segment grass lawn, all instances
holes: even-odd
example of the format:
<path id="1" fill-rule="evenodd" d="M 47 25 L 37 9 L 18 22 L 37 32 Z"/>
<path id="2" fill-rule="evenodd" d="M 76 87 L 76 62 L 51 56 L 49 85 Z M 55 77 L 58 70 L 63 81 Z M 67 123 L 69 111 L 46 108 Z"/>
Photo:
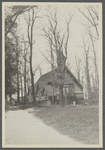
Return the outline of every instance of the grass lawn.
<path id="1" fill-rule="evenodd" d="M 61 133 L 67 135 L 71 138 L 80 142 L 88 144 L 98 144 L 99 140 L 99 107 L 97 106 L 74 106 L 64 107 L 60 107 L 54 106 L 56 107 L 52 107 L 48 106 L 50 107 L 40 107 L 34 108 L 34 113 L 38 118 L 42 119 L 44 123 L 52 127 L 57 130 Z"/>

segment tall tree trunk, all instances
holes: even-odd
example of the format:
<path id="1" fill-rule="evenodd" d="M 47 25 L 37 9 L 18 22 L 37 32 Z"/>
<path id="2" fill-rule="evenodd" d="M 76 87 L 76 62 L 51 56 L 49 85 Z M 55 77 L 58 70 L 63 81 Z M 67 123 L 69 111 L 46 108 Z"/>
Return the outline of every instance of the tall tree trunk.
<path id="1" fill-rule="evenodd" d="M 9 94 L 10 102 L 10 107 L 12 104 L 12 94 L 11 89 L 12 91 L 11 86 L 11 78 L 10 81 L 10 90 Z"/>
<path id="2" fill-rule="evenodd" d="M 34 23 L 36 19 L 36 15 L 35 17 L 36 14 L 34 10 L 34 7 L 32 10 L 32 16 L 31 20 L 32 18 L 31 22 L 32 21 L 30 25 L 30 19 L 29 17 L 28 31 L 28 37 L 30 48 L 30 70 L 31 80 L 32 94 L 33 102 L 36 106 L 36 97 L 34 85 L 34 81 L 33 72 L 32 63 L 32 59 L 33 45 L 33 41 L 34 43 L 33 38 L 33 31 Z"/>
<path id="3" fill-rule="evenodd" d="M 87 86 L 88 96 L 89 100 L 91 97 L 91 89 L 90 78 L 89 71 L 88 58 L 86 56 L 86 71 L 85 69 L 86 73 L 85 71 L 86 75 Z"/>
<path id="4" fill-rule="evenodd" d="M 19 87 L 19 71 L 18 67 L 19 63 L 19 58 L 17 53 L 17 97 L 18 105 L 20 103 L 19 90 L 20 90 Z"/>
<path id="5" fill-rule="evenodd" d="M 36 98 L 34 84 L 34 80 L 33 75 L 32 62 L 32 44 L 30 44 L 30 70 L 31 80 L 32 90 L 32 94 L 33 102 L 36 106 Z"/>
<path id="6" fill-rule="evenodd" d="M 94 55 L 94 60 L 95 72 L 95 79 L 97 90 L 99 90 L 99 77 L 98 73 L 97 62 L 96 53 L 97 52 L 93 51 Z"/>
<path id="7" fill-rule="evenodd" d="M 24 60 L 24 101 L 26 104 L 27 99 L 26 98 L 26 57 Z"/>
<path id="8" fill-rule="evenodd" d="M 63 88 L 65 77 L 65 67 L 66 63 L 65 65 L 66 61 L 66 60 L 61 50 L 58 50 L 57 53 L 57 61 L 58 71 L 59 85 L 60 99 L 63 106 L 64 106 L 63 92 Z"/>
<path id="9" fill-rule="evenodd" d="M 91 31 L 89 29 L 89 33 L 92 45 L 93 52 L 94 56 L 93 61 L 95 69 L 95 77 L 96 87 L 98 91 L 99 89 L 99 78 L 97 64 L 97 58 L 95 48 L 93 37 L 91 35 Z"/>
<path id="10" fill-rule="evenodd" d="M 80 74 L 78 72 L 78 80 L 80 84 Z"/>
<path id="11" fill-rule="evenodd" d="M 90 72 L 89 65 L 89 57 L 90 45 L 85 45 L 87 44 L 83 36 L 83 42 L 84 54 L 85 64 L 84 69 L 85 67 L 85 73 L 87 85 L 86 84 L 87 87 L 88 99 L 91 99 L 92 98 L 91 91 L 90 77 L 89 70 Z"/>
<path id="12" fill-rule="evenodd" d="M 23 90 L 22 79 L 22 75 L 20 76 L 21 86 L 21 92 L 22 104 L 23 102 Z"/>
<path id="13" fill-rule="evenodd" d="M 19 40 L 18 42 L 18 37 L 15 37 L 16 41 L 16 57 L 17 61 L 16 59 L 17 63 L 17 101 L 19 105 L 20 103 L 20 96 L 19 98 L 20 94 L 19 96 L 20 92 L 19 94 L 20 90 L 19 85 L 19 53 L 18 44 Z"/>
<path id="14" fill-rule="evenodd" d="M 50 43 L 51 53 L 51 69 L 52 73 L 51 71 L 52 84 L 53 92 L 52 99 L 52 103 L 54 106 L 54 74 L 53 69 L 54 71 L 53 67 L 54 69 L 53 64 L 54 66 L 54 61 L 52 49 L 52 45 Z"/>
<path id="15" fill-rule="evenodd" d="M 52 87 L 53 91 L 52 96 L 52 103 L 54 106 L 54 74 L 53 69 L 50 70 L 52 70 L 51 74 L 52 82 Z"/>
<path id="16" fill-rule="evenodd" d="M 66 90 L 65 88 L 65 101 L 66 107 L 68 104 L 67 95 Z M 64 74 L 67 74 L 66 73 L 66 69 L 65 69 Z M 66 68 L 66 62 L 65 64 L 65 68 Z M 65 75 L 64 76 L 65 79 Z"/>
<path id="17" fill-rule="evenodd" d="M 65 106 L 64 105 L 63 94 L 63 84 L 62 84 L 60 85 L 59 85 L 60 97 L 61 101 L 61 105 Z"/>

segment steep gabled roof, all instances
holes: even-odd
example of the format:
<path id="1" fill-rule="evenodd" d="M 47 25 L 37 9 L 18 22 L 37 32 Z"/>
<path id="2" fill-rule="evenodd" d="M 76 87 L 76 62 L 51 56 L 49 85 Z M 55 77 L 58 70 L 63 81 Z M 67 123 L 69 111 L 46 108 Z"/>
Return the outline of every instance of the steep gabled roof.
<path id="1" fill-rule="evenodd" d="M 67 73 L 71 76 L 76 83 L 78 85 L 79 85 L 80 88 L 83 89 L 83 86 L 81 84 L 71 71 L 66 67 L 66 69 Z"/>
<path id="2" fill-rule="evenodd" d="M 51 71 L 41 76 L 36 83 L 36 85 L 39 84 L 43 85 L 42 86 L 46 84 L 51 81 L 52 73 L 53 72 L 55 75 L 56 71 L 54 69 L 53 71 Z"/>
<path id="3" fill-rule="evenodd" d="M 40 88 L 43 88 L 45 84 L 47 84 L 48 82 L 51 82 L 52 72 L 55 76 L 57 75 L 57 72 L 54 70 L 49 72 L 45 74 L 40 77 L 39 80 L 36 83 L 35 85 L 37 86 L 38 83 L 40 85 Z M 73 81 L 81 88 L 81 90 L 83 89 L 82 85 L 79 83 L 79 81 L 76 79 L 76 77 L 73 75 L 73 73 L 66 67 L 66 71 L 71 78 L 68 79 L 68 76 L 67 75 L 65 75 L 65 84 L 73 84 Z M 71 79 L 71 78 L 73 78 Z M 72 80 L 73 79 L 73 81 Z"/>

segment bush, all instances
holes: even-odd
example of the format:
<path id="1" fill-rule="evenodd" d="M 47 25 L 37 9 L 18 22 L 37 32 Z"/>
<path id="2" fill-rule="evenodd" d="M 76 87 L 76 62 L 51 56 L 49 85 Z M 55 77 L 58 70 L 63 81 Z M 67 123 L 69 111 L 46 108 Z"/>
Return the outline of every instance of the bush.
<path id="1" fill-rule="evenodd" d="M 87 103 L 90 105 L 95 105 L 99 104 L 99 99 L 93 98 L 91 99 L 87 99 Z"/>

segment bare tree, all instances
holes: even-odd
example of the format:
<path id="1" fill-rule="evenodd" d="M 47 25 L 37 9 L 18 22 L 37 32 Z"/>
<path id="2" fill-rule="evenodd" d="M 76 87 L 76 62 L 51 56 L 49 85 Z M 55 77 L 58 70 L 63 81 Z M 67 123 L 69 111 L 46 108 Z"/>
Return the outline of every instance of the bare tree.
<path id="1" fill-rule="evenodd" d="M 22 45 L 22 52 L 21 50 L 22 57 L 24 61 L 23 62 L 24 66 L 23 64 L 24 67 L 24 71 L 23 75 L 24 79 L 24 101 L 26 104 L 27 100 L 27 84 L 26 86 L 27 82 L 27 62 L 29 65 L 29 43 L 26 41 L 25 40 L 23 35 L 21 43 Z"/>
<path id="2" fill-rule="evenodd" d="M 33 47 L 33 45 L 35 42 L 33 38 L 33 31 L 35 22 L 38 17 L 37 14 L 40 10 L 35 8 L 32 8 L 32 9 L 28 11 L 28 13 L 27 17 L 25 16 L 24 18 L 27 24 L 27 33 L 29 45 L 30 53 L 29 62 L 30 60 L 30 73 L 31 79 L 32 93 L 33 101 L 36 106 L 36 98 L 34 84 L 34 78 L 33 74 L 32 61 Z"/>
<path id="3" fill-rule="evenodd" d="M 91 68 L 89 66 L 89 54 L 90 48 L 89 43 L 87 46 L 87 44 L 84 37 L 83 38 L 83 42 L 84 56 L 85 63 L 84 67 L 86 80 L 87 89 L 88 95 L 89 100 L 91 97 L 91 87 L 90 80 L 90 76 L 89 72 Z"/>
<path id="4" fill-rule="evenodd" d="M 20 78 L 21 90 L 21 100 L 23 104 L 23 76 L 22 72 L 23 74 L 22 64 L 21 62 L 21 69 Z"/>
<path id="5" fill-rule="evenodd" d="M 64 103 L 63 98 L 63 87 L 65 74 L 65 70 L 67 55 L 67 49 L 69 37 L 69 26 L 72 19 L 72 17 L 73 16 L 69 15 L 69 19 L 67 20 L 66 18 L 66 21 L 67 29 L 65 33 L 63 33 L 58 24 L 57 14 L 57 10 L 55 10 L 53 14 L 50 10 L 49 8 L 47 11 L 47 17 L 46 15 L 48 22 L 49 25 L 47 29 L 43 26 L 43 32 L 44 32 L 43 36 L 46 37 L 47 40 L 50 46 L 51 56 L 51 65 L 52 63 L 53 64 L 54 59 L 53 58 L 53 52 L 55 52 L 56 56 L 56 61 L 58 77 L 59 89 L 61 102 L 62 104 Z M 54 69 L 53 65 L 52 65 L 51 66 L 52 70 Z M 53 79 L 53 74 L 52 77 Z M 54 83 L 54 80 L 53 81 Z"/>
<path id="6" fill-rule="evenodd" d="M 95 85 L 98 90 L 99 88 L 99 79 L 98 70 L 97 61 L 97 57 L 95 47 L 95 41 L 93 37 L 92 38 L 90 29 L 89 32 L 90 34 L 89 34 L 92 46 L 92 50 L 94 55 L 93 60 L 94 66 L 95 70 L 94 68 L 95 74 L 95 84 L 97 85 Z"/>
<path id="7" fill-rule="evenodd" d="M 95 31 L 96 34 L 95 35 L 93 34 L 90 35 L 92 36 L 96 39 L 100 38 L 99 37 L 98 25 L 99 23 L 98 8 L 98 6 L 94 7 L 96 6 L 87 5 L 89 6 L 84 6 L 85 9 L 86 10 L 87 10 L 87 14 L 86 11 L 85 11 L 85 14 L 84 11 L 82 11 L 79 7 L 78 9 L 81 14 L 87 19 L 89 24 L 85 25 L 87 24 L 84 25 L 88 28 L 86 29 L 93 29 L 94 27 Z"/>
<path id="8" fill-rule="evenodd" d="M 80 82 L 80 78 L 81 68 L 81 60 L 76 54 L 75 58 L 76 70 L 75 68 L 76 75 L 78 79 L 79 83 Z"/>
<path id="9" fill-rule="evenodd" d="M 95 84 L 95 89 L 96 87 L 98 91 L 99 89 L 99 81 L 98 68 L 97 63 L 98 65 L 97 60 L 97 54 L 96 47 L 95 45 L 99 38 L 99 33 L 98 29 L 99 21 L 98 4 L 97 6 L 87 5 L 89 6 L 84 6 L 85 10 L 85 12 L 79 8 L 78 9 L 79 11 L 87 20 L 88 21 L 87 24 L 83 24 L 84 28 L 85 28 L 84 32 L 89 36 L 91 43 L 91 48 L 93 52 L 93 58 L 94 70 L 95 76 L 94 80 Z M 92 79 L 93 81 L 93 77 L 94 77 L 92 74 Z"/>
<path id="10" fill-rule="evenodd" d="M 12 29 L 15 24 L 16 24 L 16 19 L 17 21 L 18 16 L 30 10 L 35 7 L 39 7 L 37 6 L 31 6 L 28 5 L 24 6 L 13 6 L 9 7 L 10 10 L 11 8 L 11 13 L 8 13 L 8 9 L 7 8 L 7 12 L 5 12 L 6 17 L 5 18 L 5 28 L 6 26 L 5 31 L 5 36 L 9 35 L 7 34 L 13 31 L 12 30 Z"/>
<path id="11" fill-rule="evenodd" d="M 41 53 L 47 61 L 47 62 L 51 64 L 51 77 L 53 90 L 52 99 L 52 103 L 54 106 L 54 80 L 55 82 L 54 75 L 54 70 L 56 70 L 55 64 L 54 61 L 54 57 L 52 47 L 50 44 L 50 49 L 51 47 L 50 51 L 50 55 L 49 55 L 51 60 L 49 60 L 41 51 Z M 39 71 L 42 71 L 40 69 L 39 67 Z M 49 54 L 49 53 L 48 52 L 48 54 Z"/>
<path id="12" fill-rule="evenodd" d="M 14 34 L 15 41 L 14 41 L 16 45 L 16 48 L 15 46 L 14 50 L 16 54 L 17 70 L 17 80 L 16 78 L 17 84 L 17 101 L 19 105 L 20 102 L 20 89 L 19 78 L 19 74 L 20 60 L 20 47 L 18 43 L 19 43 L 19 37 L 15 35 Z"/>

